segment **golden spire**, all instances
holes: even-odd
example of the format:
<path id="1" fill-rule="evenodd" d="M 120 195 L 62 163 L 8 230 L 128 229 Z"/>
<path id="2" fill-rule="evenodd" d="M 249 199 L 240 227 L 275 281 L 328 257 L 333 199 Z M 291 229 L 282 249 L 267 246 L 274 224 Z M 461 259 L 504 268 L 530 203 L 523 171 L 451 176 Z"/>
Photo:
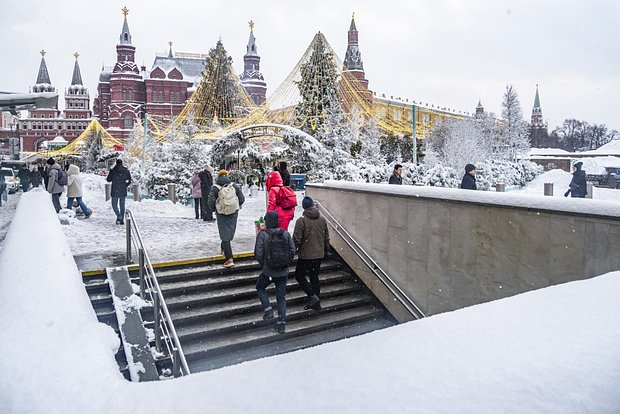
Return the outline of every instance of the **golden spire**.
<path id="1" fill-rule="evenodd" d="M 75 58 L 77 60 L 79 56 L 79 53 L 77 52 L 76 51 L 73 55 Z"/>
<path id="2" fill-rule="evenodd" d="M 46 52 L 43 48 L 40 52 L 41 56 L 44 57 L 46 53 Z"/>
<path id="3" fill-rule="evenodd" d="M 355 16 L 355 12 L 353 12 L 352 14 L 352 18 L 354 21 Z"/>
<path id="4" fill-rule="evenodd" d="M 255 24 L 251 19 L 249 22 L 250 31 L 253 32 L 253 28 Z"/>
<path id="5" fill-rule="evenodd" d="M 123 7 L 123 9 L 121 9 L 121 10 L 123 14 L 125 19 L 126 19 L 129 12 L 129 8 L 128 10 L 127 7 Z"/>

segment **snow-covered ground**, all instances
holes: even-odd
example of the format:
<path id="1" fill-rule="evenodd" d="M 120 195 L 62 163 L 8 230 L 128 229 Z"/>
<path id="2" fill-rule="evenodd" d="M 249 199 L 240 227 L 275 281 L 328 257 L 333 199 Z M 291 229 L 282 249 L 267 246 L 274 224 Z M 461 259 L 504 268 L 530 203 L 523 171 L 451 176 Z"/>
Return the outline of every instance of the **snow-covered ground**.
<path id="1" fill-rule="evenodd" d="M 123 380 L 113 356 L 120 343 L 111 328 L 98 322 L 86 294 L 73 255 L 103 255 L 124 250 L 124 227 L 115 225 L 109 202 L 103 201 L 103 178 L 84 174 L 86 203 L 96 211 L 90 220 L 69 219 L 69 225 L 60 225 L 47 193 L 35 190 L 22 195 L 14 217 L 5 206 L 0 207 L 0 227 L 13 219 L 0 254 L 0 374 L 0 413 L 57 413 L 80 412 L 100 413 L 219 412 L 278 412 L 315 413 L 319 412 L 522 413 L 620 413 L 620 314 L 617 310 L 620 272 L 548 288 L 439 315 L 354 338 L 170 381 L 134 384 Z M 162 202 L 127 203 L 135 213 L 154 259 L 201 257 L 219 249 L 216 226 L 193 219 L 193 208 Z M 233 249 L 237 252 L 252 250 L 255 220 L 264 211 L 264 192 L 259 198 L 249 199 L 242 212 Z M 570 174 L 552 170 L 521 191 L 542 195 L 544 182 L 555 182 L 555 195 L 561 197 L 570 180 Z M 595 198 L 620 202 L 620 190 L 595 189 Z"/>

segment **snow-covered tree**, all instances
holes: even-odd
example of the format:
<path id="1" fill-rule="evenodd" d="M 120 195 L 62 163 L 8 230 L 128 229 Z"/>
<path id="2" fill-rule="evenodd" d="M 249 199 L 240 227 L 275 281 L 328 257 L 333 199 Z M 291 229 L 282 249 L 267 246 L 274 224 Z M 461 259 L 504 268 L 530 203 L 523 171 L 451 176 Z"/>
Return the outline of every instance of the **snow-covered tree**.
<path id="1" fill-rule="evenodd" d="M 503 98 L 502 105 L 502 110 L 501 123 L 499 127 L 499 139 L 500 149 L 504 147 L 507 158 L 516 162 L 518 154 L 525 153 L 530 149 L 528 124 L 523 118 L 522 112 L 517 93 L 515 89 L 512 85 L 507 85 Z"/>

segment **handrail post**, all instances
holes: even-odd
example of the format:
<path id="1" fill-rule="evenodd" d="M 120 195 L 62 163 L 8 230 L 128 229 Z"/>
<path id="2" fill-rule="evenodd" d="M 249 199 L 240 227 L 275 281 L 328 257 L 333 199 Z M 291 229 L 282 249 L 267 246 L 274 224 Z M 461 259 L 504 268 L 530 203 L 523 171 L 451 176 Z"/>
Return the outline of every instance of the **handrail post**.
<path id="1" fill-rule="evenodd" d="M 144 288 L 145 282 L 144 278 L 145 270 L 144 268 L 145 264 L 144 255 L 144 251 L 142 247 L 140 247 L 138 251 L 139 265 L 139 278 L 140 296 L 143 300 L 144 298 Z"/>
<path id="2" fill-rule="evenodd" d="M 161 352 L 161 337 L 160 316 L 159 309 L 160 305 L 159 296 L 159 292 L 153 292 L 153 304 L 154 320 L 154 324 L 155 344 L 157 352 Z"/>
<path id="3" fill-rule="evenodd" d="M 179 377 L 181 373 L 180 364 L 180 356 L 177 347 L 173 347 L 172 349 L 173 353 L 173 374 L 175 378 Z"/>
<path id="4" fill-rule="evenodd" d="M 132 257 L 131 236 L 131 219 L 129 215 L 127 215 L 125 219 L 126 219 L 125 226 L 126 224 L 126 263 L 132 263 Z"/>

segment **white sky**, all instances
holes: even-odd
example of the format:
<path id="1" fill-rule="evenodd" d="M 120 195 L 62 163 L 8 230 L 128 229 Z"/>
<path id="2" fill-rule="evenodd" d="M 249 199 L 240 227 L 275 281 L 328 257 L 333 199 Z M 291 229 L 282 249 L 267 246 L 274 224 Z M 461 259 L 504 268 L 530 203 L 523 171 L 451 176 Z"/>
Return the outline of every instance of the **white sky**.
<path id="1" fill-rule="evenodd" d="M 509 82 L 517 88 L 525 118 L 529 120 L 535 93 L 535 84 L 539 84 L 543 115 L 551 130 L 569 117 L 605 125 L 620 130 L 616 99 L 620 91 L 620 76 L 617 71 L 620 61 L 619 30 L 620 3 L 612 1 L 494 1 L 402 0 L 385 2 L 333 1 L 294 2 L 279 0 L 259 3 L 247 1 L 226 2 L 109 0 L 104 2 L 72 0 L 47 1 L 35 0 L 4 0 L 0 8 L 0 37 L 3 47 L 0 63 L 0 90 L 23 92 L 36 81 L 41 49 L 47 50 L 46 59 L 52 82 L 61 92 L 70 84 L 75 51 L 79 52 L 83 79 L 94 99 L 101 65 L 112 66 L 116 60 L 115 48 L 123 22 L 120 10 L 124 5 L 130 9 L 129 22 L 133 43 L 137 47 L 136 62 L 150 67 L 157 52 L 167 52 L 169 39 L 177 51 L 207 53 L 220 36 L 234 61 L 235 70 L 241 73 L 248 36 L 248 20 L 254 20 L 262 71 L 268 84 L 268 93 L 273 92 L 295 65 L 317 31 L 323 32 L 340 57 L 344 58 L 351 13 L 355 10 L 361 50 L 367 79 L 372 91 L 472 112 L 480 98 L 486 110 L 498 113 L 504 88 Z"/>

